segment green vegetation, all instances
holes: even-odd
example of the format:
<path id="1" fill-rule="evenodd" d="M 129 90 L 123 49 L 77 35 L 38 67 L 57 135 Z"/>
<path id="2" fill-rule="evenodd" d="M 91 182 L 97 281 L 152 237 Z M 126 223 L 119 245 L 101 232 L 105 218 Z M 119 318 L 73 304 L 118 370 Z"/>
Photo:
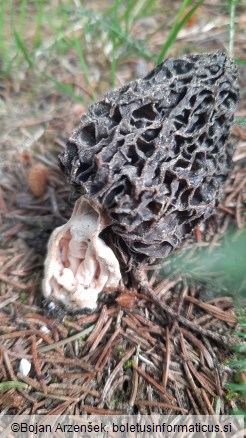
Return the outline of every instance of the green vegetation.
<path id="1" fill-rule="evenodd" d="M 240 0 L 229 0 L 230 17 L 229 36 L 229 45 L 228 50 L 229 56 L 233 57 L 234 53 L 234 48 L 235 30 L 235 26 L 236 10 L 236 6 L 239 2 L 240 4 Z"/>
<path id="2" fill-rule="evenodd" d="M 105 70 L 110 73 L 108 88 L 116 85 L 118 66 L 133 57 L 149 61 L 153 64 L 161 62 L 173 46 L 178 34 L 183 28 L 205 0 L 178 0 L 172 3 L 173 9 L 169 5 L 157 0 L 115 0 L 111 2 L 93 3 L 81 0 L 61 0 L 57 2 L 42 0 L 25 0 L 15 1 L 2 0 L 0 7 L 0 50 L 2 75 L 7 76 L 17 81 L 20 73 L 27 76 L 31 74 L 35 85 L 45 82 L 50 89 L 55 88 L 62 94 L 79 103 L 85 100 L 86 104 L 96 100 L 97 92 L 95 88 L 96 77 L 95 72 L 95 65 L 100 52 L 100 62 L 105 63 Z M 236 8 L 240 0 L 229 0 L 230 25 L 229 30 L 229 53 L 233 55 Z M 156 29 L 142 28 L 145 19 L 156 19 Z M 80 89 L 70 77 L 77 77 L 79 82 L 82 75 L 84 84 L 82 88 L 87 90 L 83 97 Z M 159 31 L 165 39 L 164 45 L 161 40 L 153 46 L 152 41 Z"/>
<path id="3" fill-rule="evenodd" d="M 0 383 L 0 392 L 3 391 L 11 389 L 27 389 L 28 387 L 28 385 L 22 382 L 16 381 L 8 381 Z"/>
<path id="4" fill-rule="evenodd" d="M 165 57 L 169 49 L 175 40 L 179 32 L 184 26 L 187 22 L 194 14 L 199 7 L 201 6 L 204 1 L 205 0 L 202 0 L 195 2 L 192 0 L 184 0 L 176 16 L 175 20 L 168 36 L 163 46 L 160 54 L 157 59 L 157 63 L 160 63 Z M 189 6 L 190 8 L 187 13 L 186 11 Z"/>
<path id="5" fill-rule="evenodd" d="M 0 6 L 0 72 L 3 79 L 9 80 L 14 86 L 25 79 L 30 88 L 26 88 L 26 93 L 31 99 L 40 85 L 51 94 L 55 90 L 61 96 L 67 96 L 73 103 L 90 103 L 96 100 L 102 91 L 97 83 L 97 68 L 104 72 L 106 89 L 118 85 L 117 73 L 122 65 L 131 59 L 144 60 L 153 64 L 160 62 L 175 48 L 179 54 L 184 51 L 184 47 L 179 47 L 176 40 L 179 33 L 205 0 L 177 0 L 172 2 L 173 8 L 167 3 L 156 0 L 115 0 L 111 2 L 94 2 L 79 0 L 60 0 L 56 1 L 38 0 L 2 0 Z M 172 273 L 177 271 L 188 278 L 203 283 L 210 294 L 229 293 L 239 301 L 241 296 L 246 297 L 245 271 L 246 247 L 246 233 L 244 229 L 239 235 L 234 230 L 226 235 L 219 246 L 212 251 L 206 248 L 193 249 L 169 258 Z M 246 369 L 246 348 L 241 345 L 235 347 L 235 360 L 230 362 L 230 366 L 235 368 L 237 381 L 228 385 L 228 397 L 246 397 L 246 384 L 240 377 Z M 234 53 L 237 7 L 244 2 L 238 0 L 228 0 L 226 6 L 229 18 L 228 35 L 228 50 L 231 57 Z M 240 310 L 239 319 L 240 330 L 237 334 L 246 342 L 246 314 Z M 19 382 L 5 382 L 0 384 L 0 391 L 12 388 L 27 388 L 26 384 Z M 242 117 L 235 120 L 235 124 L 246 127 L 246 119 Z M 146 19 L 155 19 L 156 29 L 145 24 Z M 82 332 L 74 337 L 81 339 L 89 334 Z M 246 61 L 240 58 L 235 62 L 245 65 Z M 127 369 L 132 362 L 128 361 L 125 365 Z M 193 45 L 189 50 L 196 50 L 197 46 Z M 158 35 L 163 35 L 163 38 L 155 39 Z M 43 351 L 52 349 L 46 346 Z"/>
<path id="6" fill-rule="evenodd" d="M 234 230 L 232 230 L 222 237 L 220 244 L 215 246 L 211 251 L 210 245 L 205 247 L 198 245 L 196 250 L 194 246 L 189 250 L 186 249 L 184 252 L 179 252 L 169 257 L 171 272 L 176 275 L 177 271 L 191 281 L 196 281 L 201 284 L 205 285 L 209 294 L 214 296 L 227 293 L 238 299 L 243 296 L 246 297 L 246 276 L 245 271 L 246 249 L 246 229 L 239 233 Z"/>
<path id="7" fill-rule="evenodd" d="M 230 367 L 235 370 L 234 383 L 228 383 L 225 388 L 228 390 L 227 399 L 236 399 L 244 402 L 244 408 L 239 409 L 233 412 L 233 414 L 238 415 L 244 415 L 245 421 L 246 422 L 245 400 L 246 394 L 246 315 L 245 310 L 239 307 L 238 314 L 238 320 L 239 328 L 237 332 L 238 336 L 243 339 L 242 340 L 244 344 L 235 345 L 233 349 L 235 353 L 235 359 L 227 362 Z"/>

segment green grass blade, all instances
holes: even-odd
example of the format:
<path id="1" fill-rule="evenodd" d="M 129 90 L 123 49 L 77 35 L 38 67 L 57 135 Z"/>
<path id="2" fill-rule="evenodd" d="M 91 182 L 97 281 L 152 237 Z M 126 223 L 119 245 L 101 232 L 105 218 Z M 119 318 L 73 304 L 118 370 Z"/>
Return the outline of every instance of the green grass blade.
<path id="1" fill-rule="evenodd" d="M 125 28 L 120 25 L 121 17 L 118 16 L 116 21 L 112 19 L 112 5 L 106 12 L 102 14 L 98 13 L 96 14 L 91 11 L 86 10 L 82 12 L 84 17 L 86 16 L 87 22 L 84 27 L 85 33 L 90 34 L 98 33 L 99 30 L 103 35 L 102 40 L 102 44 L 107 44 L 109 40 L 112 44 L 112 35 L 115 36 L 116 43 L 115 44 L 115 48 L 121 47 L 125 47 L 128 49 L 120 52 L 121 60 L 124 56 L 129 57 L 131 52 L 132 51 L 136 56 L 141 57 L 150 61 L 155 61 L 155 55 L 147 50 L 143 43 L 130 35 L 131 34 L 126 33 Z M 82 20 L 82 15 L 80 12 L 80 14 Z"/>
<path id="2" fill-rule="evenodd" d="M 234 382 L 229 382 L 225 386 L 228 391 L 227 397 L 235 398 L 236 397 L 238 398 L 241 406 L 245 398 L 246 390 L 246 385 L 241 376 L 241 372 L 245 373 L 246 367 L 246 345 L 244 341 L 243 343 L 235 345 L 232 348 L 236 357 L 234 360 L 227 360 L 225 364 L 234 369 Z M 239 328 L 236 332 L 237 336 L 241 337 L 245 339 L 246 335 L 245 329 L 246 321 L 246 315 L 245 310 L 239 302 L 237 310 L 238 310 L 238 322 Z M 246 414 L 245 410 L 239 413 L 239 411 L 233 410 L 233 414 L 236 415 L 243 414 L 246 421 Z"/>
<path id="3" fill-rule="evenodd" d="M 39 0 L 36 0 L 35 3 L 37 11 L 36 26 L 36 28 L 33 40 L 33 44 L 35 48 L 39 47 L 42 41 L 41 32 L 42 34 L 42 25 L 44 18 L 44 6 L 45 6 L 44 2 L 40 2 Z"/>
<path id="4" fill-rule="evenodd" d="M 127 7 L 123 15 L 121 16 L 120 21 L 123 20 L 125 21 L 125 32 L 127 33 L 129 32 L 130 24 L 130 18 L 132 14 L 132 12 L 137 2 L 137 0 L 129 0 Z"/>
<path id="5" fill-rule="evenodd" d="M 123 14 L 119 17 L 119 22 L 125 21 L 125 31 L 126 35 L 128 35 L 132 26 L 134 22 L 143 17 L 149 14 L 151 9 L 156 2 L 158 0 L 140 0 L 142 1 L 136 0 L 129 0 L 126 9 Z"/>
<path id="6" fill-rule="evenodd" d="M 235 59 L 234 57 L 234 62 L 238 65 L 246 65 L 246 59 L 238 58 Z"/>
<path id="7" fill-rule="evenodd" d="M 246 274 L 245 269 L 246 247 L 246 230 L 243 230 L 240 234 L 236 234 L 235 230 L 231 229 L 221 240 L 221 244 L 210 253 L 209 248 L 198 248 L 172 255 L 166 258 L 170 260 L 170 273 L 179 271 L 183 275 L 190 281 L 197 281 L 207 286 L 211 292 L 215 295 L 227 292 L 233 293 L 235 298 L 238 297 L 246 296 Z"/>
<path id="8" fill-rule="evenodd" d="M 0 6 L 0 50 L 2 53 L 5 51 L 5 47 L 4 30 L 4 26 L 6 10 L 7 0 L 2 0 L 2 2 Z"/>
<path id="9" fill-rule="evenodd" d="M 70 86 L 66 84 L 64 84 L 58 81 L 54 78 L 50 76 L 45 75 L 46 78 L 55 84 L 57 89 L 63 93 L 67 95 L 75 101 L 79 103 L 83 103 L 83 99 L 81 97 L 74 93 L 73 88 Z"/>
<path id="10" fill-rule="evenodd" d="M 84 56 L 82 45 L 77 37 L 74 38 L 74 43 L 78 56 L 80 64 L 81 67 L 85 77 L 86 82 L 89 86 L 90 82 L 90 76 Z"/>
<path id="11" fill-rule="evenodd" d="M 50 351 L 59 347 L 61 347 L 75 340 L 79 340 L 84 341 L 93 330 L 95 327 L 95 325 L 91 325 L 85 329 L 70 336 L 66 338 L 48 345 L 42 346 L 44 347 L 39 347 L 38 350 L 39 353 L 46 352 Z"/>
<path id="12" fill-rule="evenodd" d="M 0 383 L 0 391 L 3 391 L 11 389 L 27 389 L 28 387 L 28 385 L 22 382 L 16 381 L 8 381 Z"/>
<path id="13" fill-rule="evenodd" d="M 138 0 L 136 3 L 135 7 L 131 14 L 130 15 L 130 27 L 140 16 L 141 18 L 141 12 L 144 8 L 146 2 L 144 1 L 146 0 Z"/>
<path id="14" fill-rule="evenodd" d="M 17 47 L 22 53 L 30 68 L 33 68 L 33 62 L 29 55 L 29 54 L 26 47 L 21 38 L 19 34 L 14 30 L 14 35 Z"/>
<path id="15" fill-rule="evenodd" d="M 112 45 L 112 55 L 111 68 L 112 84 L 113 88 L 115 87 L 116 77 L 116 54 L 117 38 L 117 34 L 113 32 L 112 33 L 110 32 L 111 41 Z M 119 16 L 119 8 L 120 0 L 115 0 L 113 10 L 113 25 L 116 27 L 120 27 L 118 18 Z"/>
<path id="16" fill-rule="evenodd" d="M 229 0 L 230 16 L 229 36 L 229 43 L 228 52 L 229 56 L 233 58 L 234 52 L 234 48 L 235 30 L 235 22 L 236 10 L 236 6 L 239 1 L 240 0 Z"/>
<path id="17" fill-rule="evenodd" d="M 19 33 L 23 38 L 23 32 L 24 32 L 26 16 L 27 4 L 27 0 L 22 0 L 21 2 L 19 18 Z"/>
<path id="18" fill-rule="evenodd" d="M 226 384 L 225 387 L 230 390 L 233 391 L 241 391 L 246 392 L 246 384 L 241 383 L 243 384 L 238 383 L 240 384 L 236 384 L 230 383 L 232 384 Z"/>
<path id="19" fill-rule="evenodd" d="M 216 397 L 215 400 L 215 415 L 220 415 L 221 409 L 221 399 L 220 397 Z"/>
<path id="20" fill-rule="evenodd" d="M 132 50 L 138 55 L 136 56 L 142 57 L 150 61 L 154 61 L 155 60 L 155 56 L 146 49 L 140 42 L 133 39 L 130 35 L 126 34 L 124 30 L 117 24 L 107 23 L 107 29 L 108 33 L 113 35 L 114 33 L 116 40 L 116 47 L 125 45 L 127 48 L 127 52 L 126 50 L 125 54 L 128 58 L 130 50 Z"/>
<path id="21" fill-rule="evenodd" d="M 243 345 L 239 344 L 241 345 L 236 345 L 231 348 L 238 353 L 246 353 L 246 345 Z M 241 324 L 240 324 L 241 326 L 243 325 Z"/>
<path id="22" fill-rule="evenodd" d="M 245 126 L 246 128 L 246 118 L 238 118 L 237 120 L 236 118 L 234 124 L 240 126 Z"/>
<path id="23" fill-rule="evenodd" d="M 81 68 L 83 72 L 85 78 L 86 84 L 87 84 L 89 88 L 89 92 L 92 97 L 93 101 L 96 101 L 96 97 L 94 92 L 91 86 L 90 85 L 91 82 L 90 77 L 90 73 L 87 67 L 87 64 L 85 59 L 83 50 L 82 45 L 77 37 L 75 37 L 73 41 L 75 47 L 77 52 Z"/>
<path id="24" fill-rule="evenodd" d="M 236 360 L 234 361 L 230 361 L 229 360 L 228 365 L 234 368 L 238 368 L 242 369 L 246 368 L 246 360 Z"/>
<path id="25" fill-rule="evenodd" d="M 156 0 L 148 0 L 146 3 L 146 4 L 143 9 L 141 15 L 144 16 L 148 15 L 156 2 Z"/>
<path id="26" fill-rule="evenodd" d="M 184 17 L 182 20 L 182 16 L 186 8 L 190 5 L 191 5 L 193 0 L 184 0 L 179 10 L 176 18 L 167 38 L 157 59 L 157 64 L 159 64 L 163 60 L 166 55 L 167 52 L 175 40 L 179 32 L 195 12 L 202 4 L 205 0 L 201 0 L 196 3 Z"/>

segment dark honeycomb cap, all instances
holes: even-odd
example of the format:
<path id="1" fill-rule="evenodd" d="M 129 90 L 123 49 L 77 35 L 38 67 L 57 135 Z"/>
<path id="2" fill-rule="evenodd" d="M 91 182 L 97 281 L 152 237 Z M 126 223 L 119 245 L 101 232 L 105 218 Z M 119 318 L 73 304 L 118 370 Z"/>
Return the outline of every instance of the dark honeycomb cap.
<path id="1" fill-rule="evenodd" d="M 193 230 L 195 226 L 208 218 L 214 211 L 223 193 L 223 184 L 231 167 L 232 148 L 229 138 L 235 110 L 239 97 L 236 66 L 224 53 L 218 52 L 209 54 L 185 56 L 181 59 L 168 59 L 153 69 L 146 77 L 133 81 L 117 90 L 108 92 L 102 101 L 92 105 L 82 119 L 79 127 L 69 139 L 65 152 L 59 156 L 60 166 L 80 194 L 96 203 L 109 218 L 110 224 L 102 236 L 109 242 L 122 263 L 129 266 L 148 263 L 154 259 L 165 257 Z"/>

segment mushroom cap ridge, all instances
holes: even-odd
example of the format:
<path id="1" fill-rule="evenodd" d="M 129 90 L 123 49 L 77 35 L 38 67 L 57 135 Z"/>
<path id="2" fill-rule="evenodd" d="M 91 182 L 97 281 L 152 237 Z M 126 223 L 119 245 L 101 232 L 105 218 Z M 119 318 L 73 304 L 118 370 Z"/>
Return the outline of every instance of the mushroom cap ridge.
<path id="1" fill-rule="evenodd" d="M 116 90 L 108 92 L 101 101 L 92 105 L 82 117 L 80 125 L 69 138 L 65 151 L 59 156 L 60 166 L 80 195 L 93 200 L 108 218 L 109 225 L 103 232 L 103 239 L 108 241 L 122 264 L 128 266 L 146 264 L 157 258 L 164 258 L 200 223 L 213 214 L 223 194 L 223 184 L 230 170 L 232 153 L 232 146 L 229 139 L 235 110 L 239 97 L 236 66 L 223 52 L 185 56 L 180 59 L 168 59 L 156 67 L 145 77 L 134 81 Z"/>

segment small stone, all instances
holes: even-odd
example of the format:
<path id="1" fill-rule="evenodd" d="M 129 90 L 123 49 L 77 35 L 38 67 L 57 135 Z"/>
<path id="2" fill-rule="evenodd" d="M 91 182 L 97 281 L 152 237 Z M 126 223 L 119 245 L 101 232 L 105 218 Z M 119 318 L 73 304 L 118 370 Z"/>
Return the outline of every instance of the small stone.
<path id="1" fill-rule="evenodd" d="M 22 374 L 26 376 L 28 375 L 31 369 L 31 364 L 27 359 L 23 358 L 24 359 L 21 359 L 19 366 L 19 372 Z"/>
<path id="2" fill-rule="evenodd" d="M 50 332 L 50 328 L 49 330 L 47 326 L 41 326 L 40 331 L 44 333 L 45 334 L 49 334 Z"/>

